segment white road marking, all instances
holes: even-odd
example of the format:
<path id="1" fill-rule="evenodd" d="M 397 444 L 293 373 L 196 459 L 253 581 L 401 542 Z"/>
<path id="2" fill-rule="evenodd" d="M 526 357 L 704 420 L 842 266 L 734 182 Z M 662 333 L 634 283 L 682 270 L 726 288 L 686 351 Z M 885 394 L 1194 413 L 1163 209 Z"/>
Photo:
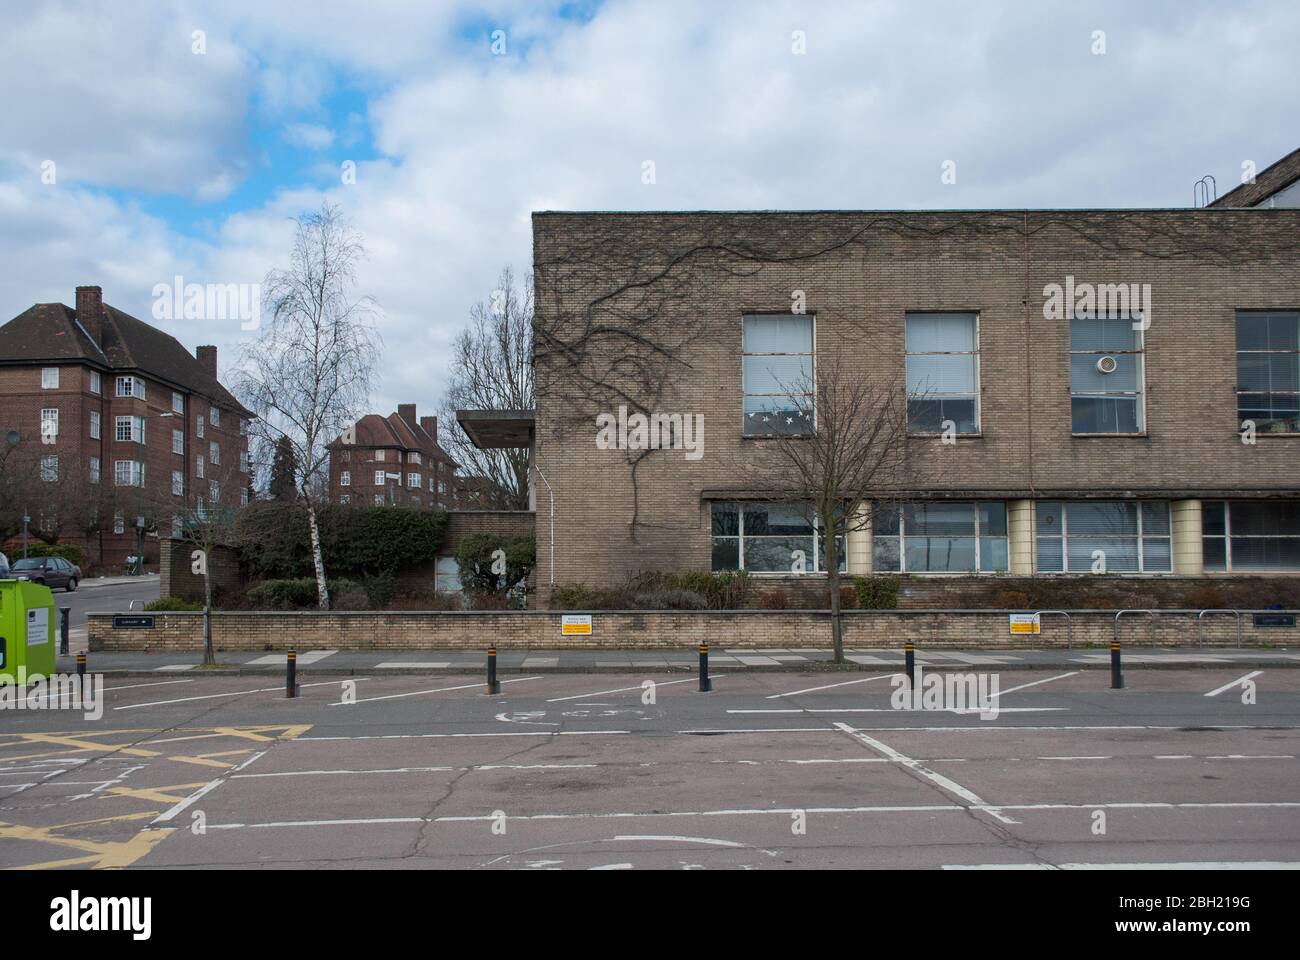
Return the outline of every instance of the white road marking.
<path id="1" fill-rule="evenodd" d="M 864 743 L 890 759 L 901 763 L 945 790 L 963 799 L 972 807 L 978 807 L 983 809 L 996 819 L 1006 824 L 1014 824 L 1018 822 L 999 814 L 998 808 L 990 807 L 980 797 L 949 778 L 928 769 L 919 761 L 909 757 L 889 746 L 841 722 L 836 722 L 835 728 Z"/>
<path id="2" fill-rule="evenodd" d="M 788 697 L 835 688 L 869 682 L 882 679 L 889 679 L 900 674 L 895 673 L 869 677 L 809 688 L 767 696 L 766 699 L 775 699 Z"/>
<path id="3" fill-rule="evenodd" d="M 191 670 L 196 668 L 199 664 L 173 664 L 157 667 L 154 672 L 178 672 Z"/>
<path id="4" fill-rule="evenodd" d="M 383 774 L 393 774 L 511 770 L 590 769 L 600 765 L 591 763 L 581 764 L 542 764 L 520 765 L 510 764 L 478 765 L 465 767 L 447 766 L 408 767 L 352 770 L 348 769 L 324 769 L 241 774 L 232 774 L 231 779 L 256 779 L 307 776 L 333 776 Z"/>
<path id="5" fill-rule="evenodd" d="M 289 743 L 341 741 L 412 739 L 468 738 L 514 737 L 531 736 L 578 736 L 630 734 L 629 730 L 596 730 L 592 731 L 540 731 L 465 733 L 438 733 L 416 734 L 307 737 L 301 736 L 284 742 Z"/>
<path id="6" fill-rule="evenodd" d="M 1013 864 L 942 865 L 941 869 L 952 871 L 973 871 L 986 870 L 997 871 L 1020 870 L 1214 870 L 1300 870 L 1300 863 L 1280 861 L 1186 861 L 1182 862 L 1102 863 L 1063 863 L 1054 865 L 1033 863 Z"/>
<path id="7" fill-rule="evenodd" d="M 268 750 L 262 750 L 254 754 L 221 776 L 209 782 L 187 797 L 151 821 L 151 826 L 170 821 L 187 808 L 220 785 L 239 771 L 244 769 L 266 754 Z"/>
<path id="8" fill-rule="evenodd" d="M 958 708 L 928 709 L 917 711 L 891 708 L 779 708 L 727 709 L 727 714 L 794 714 L 798 713 L 815 714 L 882 713 L 949 713 L 961 715 L 974 714 L 979 715 L 989 712 L 978 708 Z M 995 708 L 999 714 L 1006 713 L 1066 712 L 1069 708 L 1061 707 L 1000 707 Z"/>
<path id="9" fill-rule="evenodd" d="M 1042 679 L 1007 689 L 991 695 L 991 697 L 997 697 L 1038 685 L 1065 678 L 1070 676 L 1077 675 L 1079 671 L 1070 672 Z M 1001 712 L 1007 708 L 999 708 Z"/>
<path id="10" fill-rule="evenodd" d="M 113 709 L 118 710 L 134 709 L 152 706 L 165 705 L 224 697 L 231 697 L 266 692 L 284 691 L 286 687 L 282 685 L 273 687 L 198 696 L 161 701 L 157 701 L 119 706 Z M 301 688 L 341 684 L 349 680 L 334 680 L 300 684 Z M 360 681 L 370 679 L 365 677 L 349 678 L 354 681 Z"/>
<path id="11" fill-rule="evenodd" d="M 720 839 L 697 837 L 662 835 L 618 835 L 612 838 L 616 841 L 659 841 L 682 842 L 732 848 L 743 848 L 747 846 L 742 843 Z"/>
<path id="12" fill-rule="evenodd" d="M 1230 689 L 1241 685 L 1255 677 L 1262 674 L 1263 670 L 1255 670 L 1235 680 L 1205 694 L 1204 697 L 1214 697 Z"/>
<path id="13" fill-rule="evenodd" d="M 450 666 L 450 662 L 406 661 L 391 661 L 387 662 L 382 662 L 376 665 L 376 669 L 408 669 L 431 668 L 445 668 Z"/>
<path id="14" fill-rule="evenodd" d="M 571 696 L 549 699 L 546 703 L 556 703 L 582 699 L 586 697 L 599 696 L 613 693 L 641 691 L 644 686 L 639 685 L 585 693 Z M 667 681 L 655 681 L 656 687 L 695 682 L 697 678 L 691 678 Z M 712 679 L 722 678 L 725 674 L 713 674 Z"/>
<path id="15" fill-rule="evenodd" d="M 344 705 L 353 705 L 361 703 L 395 699 L 427 694 L 460 690 L 486 686 L 485 680 L 472 683 L 442 688 L 437 688 L 404 693 L 357 699 L 353 701 L 339 701 L 328 704 L 329 706 Z M 522 682 L 539 679 L 539 677 L 526 677 L 499 681 L 503 684 Z"/>
<path id="16" fill-rule="evenodd" d="M 544 813 L 510 816 L 510 821 L 586 821 L 700 817 L 788 817 L 795 813 L 838 815 L 954 812 L 967 814 L 970 810 L 1005 811 L 1124 809 L 1176 810 L 1189 809 L 1299 808 L 1299 802 L 1238 802 L 1192 803 L 1128 802 L 1076 804 L 1010 804 L 993 807 L 986 805 L 974 807 L 963 804 L 889 805 L 834 807 L 739 808 L 689 811 Z M 498 819 L 489 814 L 463 816 L 358 818 L 333 820 L 306 820 L 241 823 L 208 824 L 207 830 L 263 829 L 295 827 L 317 827 L 423 823 L 489 823 Z"/>

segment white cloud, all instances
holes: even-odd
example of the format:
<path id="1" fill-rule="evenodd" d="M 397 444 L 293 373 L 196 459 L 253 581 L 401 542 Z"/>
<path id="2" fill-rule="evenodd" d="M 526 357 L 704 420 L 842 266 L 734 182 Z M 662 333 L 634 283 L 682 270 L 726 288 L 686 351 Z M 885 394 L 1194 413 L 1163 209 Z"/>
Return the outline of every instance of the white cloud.
<path id="1" fill-rule="evenodd" d="M 289 144 L 313 150 L 324 150 L 333 144 L 335 137 L 334 132 L 327 127 L 315 124 L 303 123 L 293 123 L 284 128 L 283 139 Z"/>

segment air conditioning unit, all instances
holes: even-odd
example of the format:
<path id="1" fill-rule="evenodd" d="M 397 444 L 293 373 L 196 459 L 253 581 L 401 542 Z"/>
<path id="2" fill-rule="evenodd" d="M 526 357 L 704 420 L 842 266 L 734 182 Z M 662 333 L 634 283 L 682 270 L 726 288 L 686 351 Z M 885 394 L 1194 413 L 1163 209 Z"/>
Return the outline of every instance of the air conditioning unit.
<path id="1" fill-rule="evenodd" d="M 1111 356 L 1102 356 L 1097 360 L 1096 365 L 1097 370 L 1103 374 L 1109 374 L 1114 373 L 1117 369 L 1118 363 L 1115 357 Z"/>

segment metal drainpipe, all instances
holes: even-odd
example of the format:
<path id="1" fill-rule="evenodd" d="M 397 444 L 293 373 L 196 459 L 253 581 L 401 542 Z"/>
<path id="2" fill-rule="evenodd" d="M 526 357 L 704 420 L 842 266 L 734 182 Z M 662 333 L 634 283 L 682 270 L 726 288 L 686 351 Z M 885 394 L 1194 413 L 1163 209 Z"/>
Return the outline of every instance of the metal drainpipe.
<path id="1" fill-rule="evenodd" d="M 555 583 L 555 561 L 554 546 L 555 504 L 552 486 L 542 472 L 537 464 L 539 446 L 534 439 L 534 455 L 533 468 L 548 488 L 549 510 L 549 559 L 550 571 L 549 584 L 552 589 Z"/>

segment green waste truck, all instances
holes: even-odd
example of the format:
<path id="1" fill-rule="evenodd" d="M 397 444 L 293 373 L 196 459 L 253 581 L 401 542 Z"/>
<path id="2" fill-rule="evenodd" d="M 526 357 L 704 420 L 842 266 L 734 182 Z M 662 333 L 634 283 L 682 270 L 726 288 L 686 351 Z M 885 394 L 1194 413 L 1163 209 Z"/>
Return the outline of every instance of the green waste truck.
<path id="1" fill-rule="evenodd" d="M 0 579 L 0 683 L 14 683 L 19 676 L 52 676 L 55 671 L 58 613 L 49 587 L 22 580 Z"/>

